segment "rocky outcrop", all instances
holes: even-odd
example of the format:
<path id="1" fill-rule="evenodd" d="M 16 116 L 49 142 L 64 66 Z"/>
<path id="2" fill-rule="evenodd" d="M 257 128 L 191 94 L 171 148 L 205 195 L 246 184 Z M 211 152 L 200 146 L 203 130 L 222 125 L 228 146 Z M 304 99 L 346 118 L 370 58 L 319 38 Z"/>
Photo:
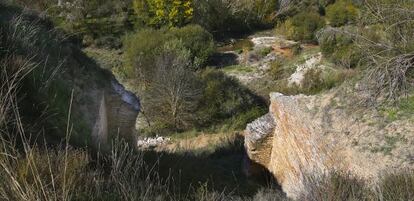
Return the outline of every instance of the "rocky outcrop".
<path id="1" fill-rule="evenodd" d="M 251 160 L 264 166 L 274 175 L 285 191 L 289 196 L 294 198 L 303 188 L 303 177 L 307 174 L 320 174 L 324 172 L 335 163 L 331 154 L 333 149 L 322 137 L 320 128 L 312 123 L 311 117 L 307 115 L 294 98 L 275 93 L 271 97 L 270 113 L 247 126 L 245 143 L 248 154 Z"/>
<path id="2" fill-rule="evenodd" d="M 322 70 L 325 68 L 324 65 L 321 64 L 322 58 L 322 54 L 320 51 L 318 54 L 314 55 L 306 60 L 304 64 L 297 65 L 295 73 L 292 74 L 288 80 L 288 82 L 290 86 L 295 85 L 301 87 L 302 87 L 303 83 L 304 82 L 306 73 L 311 70 Z"/>
<path id="3" fill-rule="evenodd" d="M 139 104 L 139 100 L 136 96 L 122 88 L 114 88 L 115 92 L 111 91 L 103 92 L 100 97 L 96 97 L 100 102 L 98 113 L 96 117 L 94 126 L 92 132 L 92 141 L 94 145 L 101 148 L 109 146 L 109 141 L 114 138 L 119 137 L 125 139 L 132 144 L 134 144 L 136 140 L 135 126 L 140 107 Z"/>
<path id="4" fill-rule="evenodd" d="M 105 150 L 110 146 L 111 140 L 119 137 L 124 139 L 134 145 L 136 141 L 135 123 L 140 109 L 139 99 L 132 93 L 126 90 L 116 79 L 111 73 L 99 67 L 94 60 L 89 58 L 76 48 L 70 46 L 63 49 L 67 56 L 67 60 L 63 65 L 64 70 L 60 74 L 56 75 L 56 80 L 61 80 L 62 86 L 73 91 L 73 125 L 74 123 L 73 138 L 74 144 L 82 146 L 86 145 Z M 57 92 L 55 96 L 65 96 Z"/>
<path id="5" fill-rule="evenodd" d="M 367 110 L 361 113 L 355 111 L 351 114 L 341 107 L 332 107 L 338 104 L 333 95 L 309 96 L 300 95 L 296 96 L 285 96 L 279 93 L 271 93 L 270 98 L 271 103 L 269 113 L 248 125 L 245 132 L 245 146 L 247 154 L 251 161 L 265 167 L 277 180 L 289 197 L 296 198 L 301 194 L 306 192 L 306 177 L 310 175 L 314 178 L 328 174 L 333 171 L 342 171 L 362 178 L 375 180 L 378 174 L 386 170 L 402 168 L 412 168 L 413 158 L 405 157 L 406 153 L 414 154 L 414 149 L 409 145 L 414 143 L 410 137 L 414 132 L 413 126 L 405 121 L 395 122 L 382 128 L 376 126 L 372 122 L 368 123 L 361 119 L 361 115 L 373 114 L 369 118 L 374 119 L 374 112 Z M 392 157 L 388 157 L 388 153 L 378 153 L 367 147 L 367 145 L 382 147 L 384 142 L 380 141 L 384 136 L 399 135 L 389 131 L 387 127 L 394 127 L 392 124 L 397 124 L 406 129 L 405 135 L 392 152 Z M 372 133 L 368 138 L 367 133 Z"/>

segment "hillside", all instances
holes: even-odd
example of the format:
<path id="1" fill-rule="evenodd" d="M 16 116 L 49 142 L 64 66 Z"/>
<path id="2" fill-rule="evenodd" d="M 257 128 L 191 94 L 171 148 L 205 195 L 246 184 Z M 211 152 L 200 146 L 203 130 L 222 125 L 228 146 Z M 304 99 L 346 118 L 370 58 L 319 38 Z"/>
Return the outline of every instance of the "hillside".
<path id="1" fill-rule="evenodd" d="M 80 201 L 93 200 L 114 201 L 163 200 L 184 201 L 337 201 L 360 200 L 375 201 L 414 200 L 414 26 L 413 1 L 371 0 L 362 1 L 346 0 L 170 0 L 3 0 L 0 6 L 0 200 L 24 201 Z"/>
<path id="2" fill-rule="evenodd" d="M 122 96 L 122 89 L 116 89 L 114 84 L 117 82 L 110 72 L 103 70 L 92 60 L 83 54 L 81 50 L 65 38 L 65 35 L 54 29 L 51 22 L 37 17 L 35 13 L 26 13 L 18 7 L 8 6 L 2 4 L 0 12 L 2 35 L 2 61 L 5 65 L 3 71 L 2 77 L 5 83 L 14 82 L 13 79 L 18 79 L 22 84 L 17 84 L 16 94 L 18 101 L 15 106 L 21 116 L 23 125 L 29 129 L 27 135 L 41 136 L 35 138 L 41 138 L 45 137 L 53 141 L 59 142 L 67 135 L 71 135 L 71 143 L 78 146 L 92 145 L 100 142 L 93 142 L 98 138 L 103 138 L 103 143 L 107 143 L 109 132 L 113 135 L 118 133 L 130 139 L 135 137 L 132 134 L 139 108 L 135 108 L 124 100 Z M 67 128 L 71 128 L 68 134 Z"/>

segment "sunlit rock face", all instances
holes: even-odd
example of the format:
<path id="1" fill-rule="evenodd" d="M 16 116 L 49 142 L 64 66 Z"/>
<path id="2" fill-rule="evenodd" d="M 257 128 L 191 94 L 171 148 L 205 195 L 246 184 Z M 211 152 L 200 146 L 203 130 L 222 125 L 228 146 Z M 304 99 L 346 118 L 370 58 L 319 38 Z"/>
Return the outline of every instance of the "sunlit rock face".
<path id="1" fill-rule="evenodd" d="M 248 156 L 254 162 L 266 167 L 277 180 L 289 197 L 296 198 L 304 189 L 304 175 L 310 174 L 315 175 L 320 175 L 331 169 L 339 168 L 346 163 L 346 159 L 336 160 L 336 148 L 334 144 L 328 143 L 329 141 L 322 136 L 321 128 L 317 124 L 313 123 L 312 117 L 305 107 L 301 106 L 298 102 L 296 97 L 283 96 L 282 94 L 274 93 L 271 96 L 270 112 L 247 126 L 245 137 L 245 145 Z"/>
<path id="2" fill-rule="evenodd" d="M 375 107 L 368 107 L 358 104 L 358 94 L 348 92 L 344 95 L 344 90 L 333 90 L 319 95 L 307 96 L 303 95 L 285 96 L 279 93 L 271 93 L 269 113 L 247 126 L 245 133 L 245 148 L 251 164 L 258 164 L 268 170 L 280 184 L 289 197 L 300 200 L 299 196 L 311 192 L 312 187 L 306 178 L 318 179 L 335 171 L 344 173 L 364 180 L 368 183 L 374 185 L 383 174 L 414 169 L 414 125 L 411 117 L 400 117 L 392 121 L 387 120 L 388 117 Z M 252 165 L 249 172 L 257 172 L 257 166 Z"/>

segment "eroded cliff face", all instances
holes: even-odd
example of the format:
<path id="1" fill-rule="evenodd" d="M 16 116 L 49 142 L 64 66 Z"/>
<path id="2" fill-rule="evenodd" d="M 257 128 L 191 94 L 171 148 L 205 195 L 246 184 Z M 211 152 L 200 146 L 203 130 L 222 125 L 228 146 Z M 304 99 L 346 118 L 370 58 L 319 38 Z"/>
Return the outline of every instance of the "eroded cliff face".
<path id="1" fill-rule="evenodd" d="M 97 108 L 98 106 L 97 114 L 93 120 L 94 123 L 92 131 L 92 141 L 93 145 L 99 148 L 104 148 L 109 146 L 110 140 L 115 138 L 120 137 L 124 139 L 134 145 L 136 141 L 136 136 L 135 127 L 136 121 L 139 111 L 139 100 L 136 96 L 122 88 L 122 91 L 116 90 L 103 90 L 100 94 L 100 96 L 96 97 L 96 103 L 98 103 Z M 131 101 L 126 101 L 124 93 L 128 93 L 128 99 L 126 99 Z"/>
<path id="2" fill-rule="evenodd" d="M 72 108 L 72 120 L 74 127 L 72 137 L 73 144 L 83 146 L 87 145 L 102 150 L 108 150 L 111 144 L 111 140 L 119 137 L 124 139 L 132 144 L 135 144 L 135 124 L 140 108 L 139 99 L 132 93 L 126 90 L 116 79 L 110 72 L 100 68 L 95 61 L 88 57 L 80 50 L 69 44 L 65 44 L 61 48 L 63 53 L 67 56 L 65 61 L 62 65 L 63 70 L 53 79 L 58 80 L 65 91 L 72 91 L 73 95 Z M 65 96 L 56 92 L 56 96 Z M 68 104 L 71 100 L 66 100 Z M 59 114 L 64 116 L 64 113 Z"/>
<path id="3" fill-rule="evenodd" d="M 281 185 L 283 189 L 289 196 L 294 198 L 304 188 L 303 183 L 303 176 L 306 174 L 320 174 L 324 172 L 335 164 L 332 154 L 334 147 L 329 144 L 321 135 L 321 129 L 313 123 L 311 116 L 304 112 L 305 109 L 299 104 L 295 98 L 275 93 L 271 95 L 271 101 L 270 112 L 265 116 L 248 125 L 246 135 L 246 146 L 247 152 L 251 160 L 264 166 L 272 173 Z"/>
<path id="4" fill-rule="evenodd" d="M 380 131 L 394 125 L 389 125 L 381 129 L 377 126 L 373 126 L 360 119 L 361 114 L 349 114 L 345 110 L 332 107 L 333 96 L 286 96 L 273 92 L 270 96 L 271 103 L 269 113 L 248 125 L 245 132 L 245 147 L 250 160 L 263 166 L 274 176 L 288 196 L 294 199 L 306 191 L 305 177 L 310 175 L 315 178 L 328 174 L 333 171 L 342 171 L 362 178 L 375 180 L 377 174 L 391 167 L 398 168 L 412 167 L 413 159 L 400 154 L 404 151 L 413 154 L 414 150 L 409 146 L 414 143 L 409 137 L 414 131 L 407 122 L 400 122 L 399 125 L 406 128 L 408 132 L 400 146 L 395 146 L 395 156 L 388 160 L 388 156 L 383 153 L 375 153 L 364 145 L 381 146 L 383 136 L 379 135 Z M 371 136 L 362 137 L 361 129 L 364 132 L 371 132 Z M 388 132 L 382 135 L 394 135 Z"/>

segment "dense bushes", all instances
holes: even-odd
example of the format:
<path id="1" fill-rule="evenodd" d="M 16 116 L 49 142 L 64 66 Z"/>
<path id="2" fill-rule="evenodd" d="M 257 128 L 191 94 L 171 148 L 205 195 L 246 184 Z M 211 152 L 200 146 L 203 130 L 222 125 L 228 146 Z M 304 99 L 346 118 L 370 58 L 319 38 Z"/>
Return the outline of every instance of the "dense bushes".
<path id="1" fill-rule="evenodd" d="M 207 69 L 206 71 L 201 73 L 201 79 L 204 83 L 203 97 L 198 110 L 198 115 L 200 126 L 204 126 L 219 123 L 226 119 L 234 117 L 236 118 L 241 115 L 247 112 L 252 108 L 257 107 L 264 107 L 263 103 L 251 92 L 247 89 L 243 87 L 233 78 L 228 77 L 221 72 L 211 69 Z M 247 120 L 252 120 L 262 114 L 257 114 L 259 115 Z M 241 129 L 239 126 L 237 129 Z"/>
<path id="2" fill-rule="evenodd" d="M 89 46 L 91 45 L 100 47 L 119 48 L 121 43 L 119 38 L 128 31 L 132 30 L 136 21 L 131 8 L 131 0 L 11 0 L 19 5 L 34 9 L 39 11 L 46 15 L 54 22 L 57 27 L 61 28 L 70 34 L 72 37 L 85 45 Z"/>
<path id="3" fill-rule="evenodd" d="M 352 68 L 356 67 L 360 59 L 360 54 L 357 47 L 356 47 L 354 42 L 355 38 L 353 38 L 350 34 L 346 34 L 352 31 L 350 30 L 356 29 L 353 27 L 345 27 L 341 28 L 328 28 L 321 30 L 318 34 L 318 39 L 321 51 L 325 57 L 329 59 L 334 63 L 343 67 Z"/>
<path id="4" fill-rule="evenodd" d="M 180 40 L 183 47 L 189 51 L 189 57 L 192 64 L 187 67 L 194 71 L 199 69 L 206 63 L 208 58 L 214 49 L 214 45 L 212 37 L 210 34 L 199 26 L 195 25 L 191 25 L 181 28 L 174 28 L 170 30 L 164 29 L 157 30 L 149 29 L 145 29 L 140 31 L 135 34 L 129 35 L 125 38 L 124 43 L 126 59 L 126 65 L 123 70 L 124 73 L 127 77 L 136 79 L 141 85 L 148 85 L 154 75 L 154 66 L 161 50 L 166 42 L 172 40 L 176 39 Z"/>
<path id="5" fill-rule="evenodd" d="M 54 19 L 55 23 L 66 30 L 85 39 L 84 44 L 89 45 L 108 46 L 117 48 L 119 43 L 112 44 L 113 40 L 136 27 L 143 28 L 147 27 L 160 28 L 165 26 L 170 27 L 182 27 L 191 23 L 198 24 L 216 36 L 220 36 L 228 34 L 229 32 L 234 33 L 247 31 L 259 27 L 271 26 L 275 20 L 275 13 L 277 9 L 277 0 L 257 0 L 249 1 L 239 0 L 235 1 L 221 0 L 213 0 L 209 1 L 199 0 L 170 0 L 166 1 L 152 0 L 124 0 L 120 1 L 112 0 L 66 0 L 64 4 L 58 5 L 58 1 L 46 0 L 37 1 L 29 0 L 14 0 L 20 4 L 46 12 Z M 102 37 L 112 40 L 101 40 Z"/>
<path id="6" fill-rule="evenodd" d="M 211 34 L 205 30 L 200 26 L 194 25 L 190 25 L 180 28 L 174 28 L 169 31 L 169 34 L 179 39 L 183 42 L 184 47 L 190 51 L 190 58 L 193 63 L 193 70 L 198 70 L 204 66 L 208 60 L 210 55 L 214 52 L 214 42 Z"/>
<path id="7" fill-rule="evenodd" d="M 247 1 L 239 0 L 235 1 L 219 0 L 206 1 L 202 0 L 171 0 L 167 1 L 147 0 L 133 0 L 133 6 L 138 19 L 138 23 L 145 26 L 160 27 L 164 26 L 175 27 L 181 27 L 192 22 L 201 25 L 212 33 L 223 32 L 227 32 L 244 31 L 252 27 L 257 26 L 268 25 L 272 23 L 274 19 L 272 16 L 276 10 L 277 6 L 277 0 L 261 0 Z"/>
<path id="8" fill-rule="evenodd" d="M 125 57 L 126 63 L 120 71 L 128 78 L 134 78 L 140 84 L 147 84 L 151 78 L 154 74 L 154 70 L 153 65 L 155 62 L 155 57 L 159 50 L 163 45 L 167 38 L 163 32 L 164 31 L 160 31 L 149 29 L 145 29 L 135 34 L 126 36 L 124 40 Z"/>
<path id="9" fill-rule="evenodd" d="M 326 10 L 326 16 L 331 26 L 337 27 L 356 22 L 358 15 L 358 10 L 351 0 L 339 0 L 333 4 L 328 6 Z"/>
<path id="10" fill-rule="evenodd" d="M 249 1 L 239 0 L 232 1 L 226 0 L 211 0 L 207 1 L 203 0 L 194 0 L 194 17 L 193 22 L 199 24 L 204 27 L 215 35 L 222 35 L 230 32 L 235 33 L 250 30 L 256 27 L 261 27 L 270 25 L 275 21 L 274 15 L 277 9 L 277 0 L 253 0 Z"/>
<path id="11" fill-rule="evenodd" d="M 310 42 L 316 42 L 316 32 L 320 29 L 325 25 L 325 21 L 318 13 L 314 12 L 302 12 L 288 19 L 282 24 L 277 28 L 277 33 L 278 32 L 284 35 L 289 39 L 297 41 Z"/>

